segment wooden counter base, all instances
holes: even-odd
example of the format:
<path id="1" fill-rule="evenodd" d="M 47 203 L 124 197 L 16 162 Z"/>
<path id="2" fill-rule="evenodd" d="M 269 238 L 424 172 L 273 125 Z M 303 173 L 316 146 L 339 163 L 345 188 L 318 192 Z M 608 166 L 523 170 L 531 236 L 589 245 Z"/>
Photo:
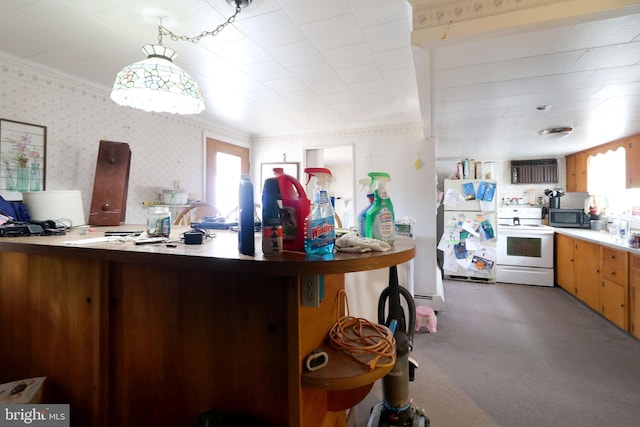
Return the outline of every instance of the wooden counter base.
<path id="1" fill-rule="evenodd" d="M 225 260 L 210 254 L 209 266 L 202 259 L 202 248 L 193 248 L 199 259 L 185 262 L 181 256 L 166 257 L 167 249 L 147 248 L 134 251 L 135 262 L 126 261 L 121 250 L 99 250 L 88 247 L 75 249 L 72 257 L 59 239 L 53 244 L 32 244 L 27 239 L 48 239 L 38 237 L 0 241 L 0 324 L 3 338 L 0 342 L 0 382 L 35 376 L 47 376 L 44 399 L 48 403 L 71 403 L 73 426 L 130 426 L 153 425 L 189 426 L 199 414 L 215 408 L 230 412 L 245 413 L 275 426 L 341 426 L 346 423 L 344 411 L 330 412 L 345 403 L 340 394 L 301 386 L 301 376 L 304 357 L 322 344 L 336 317 L 337 292 L 344 287 L 344 275 L 331 260 L 324 261 L 330 274 L 325 274 L 325 298 L 318 309 L 300 306 L 299 275 L 304 269 L 297 260 L 290 276 L 283 273 L 285 260 L 280 260 L 275 274 L 264 274 L 263 266 L 252 271 L 249 261 L 244 272 L 224 268 Z M 398 264 L 412 258 L 416 250 L 408 238 L 388 254 L 377 254 L 373 269 Z M 240 259 L 235 248 L 228 248 L 231 259 Z M 311 275 L 322 267 L 312 261 Z M 182 248 L 189 259 L 189 248 Z"/>

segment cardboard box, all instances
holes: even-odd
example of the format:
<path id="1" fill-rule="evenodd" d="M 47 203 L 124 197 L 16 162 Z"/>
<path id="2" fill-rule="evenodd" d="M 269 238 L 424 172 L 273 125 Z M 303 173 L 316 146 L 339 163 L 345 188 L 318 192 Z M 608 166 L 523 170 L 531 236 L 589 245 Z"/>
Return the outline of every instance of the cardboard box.
<path id="1" fill-rule="evenodd" d="M 36 377 L 32 378 L 26 379 L 11 382 L 0 385 L 0 403 L 5 404 L 40 404 L 41 402 L 43 387 L 46 377 Z"/>

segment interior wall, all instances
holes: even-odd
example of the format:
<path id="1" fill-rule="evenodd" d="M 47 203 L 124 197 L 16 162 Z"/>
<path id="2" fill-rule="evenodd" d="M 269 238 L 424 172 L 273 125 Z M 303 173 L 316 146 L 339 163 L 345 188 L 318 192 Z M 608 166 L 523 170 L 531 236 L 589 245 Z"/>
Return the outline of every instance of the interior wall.
<path id="1" fill-rule="evenodd" d="M 328 146 L 353 145 L 355 154 L 355 178 L 352 186 L 355 196 L 355 214 L 361 211 L 369 204 L 364 192 L 357 193 L 358 187 L 358 179 L 366 177 L 369 171 L 387 171 L 391 177 L 388 189 L 393 205 L 396 219 L 410 217 L 416 222 L 415 233 L 417 252 L 415 260 L 415 295 L 432 295 L 436 293 L 436 278 L 435 169 L 435 143 L 424 138 L 421 126 L 400 127 L 349 131 L 322 136 L 322 144 Z M 318 147 L 319 136 L 314 135 L 296 137 L 266 138 L 254 140 L 252 151 L 252 164 L 276 161 L 285 152 L 289 161 L 301 161 L 305 149 Z M 382 275 L 383 279 L 377 280 L 378 286 L 387 284 L 386 276 Z M 414 168 L 417 156 L 421 159 L 422 165 L 419 169 Z M 376 284 L 370 282 L 371 289 L 375 288 Z M 377 295 L 377 290 L 372 290 L 373 294 Z"/>
<path id="2" fill-rule="evenodd" d="M 118 106 L 109 98 L 109 91 L 15 58 L 0 54 L 0 118 L 47 126 L 46 190 L 81 190 L 85 213 L 88 217 L 91 200 L 99 142 L 105 140 L 129 143 L 132 153 L 126 216 L 126 223 L 145 224 L 147 215 L 143 202 L 156 199 L 163 189 L 172 189 L 174 180 L 179 180 L 186 191 L 194 193 L 198 199 L 203 197 L 203 137 L 205 133 L 220 140 L 245 146 L 249 144 L 248 136 L 214 127 L 190 118 L 176 115 L 149 113 Z"/>
<path id="3" fill-rule="evenodd" d="M 0 118 L 47 126 L 47 190 L 79 189 L 82 193 L 84 209 L 87 216 L 90 206 L 99 140 L 107 140 L 129 143 L 132 153 L 126 222 L 140 224 L 146 221 L 146 209 L 141 203 L 155 199 L 164 188 L 172 188 L 175 180 L 181 181 L 185 190 L 201 198 L 203 193 L 203 143 L 205 135 L 227 142 L 252 147 L 252 179 L 255 184 L 260 179 L 260 162 L 280 162 L 284 153 L 288 162 L 299 162 L 304 167 L 303 150 L 321 145 L 354 145 L 356 179 L 353 184 L 355 211 L 360 212 L 367 203 L 366 196 L 357 194 L 357 179 L 374 170 L 389 172 L 392 180 L 388 187 L 395 209 L 396 218 L 411 217 L 416 221 L 415 236 L 417 251 L 415 262 L 416 293 L 435 294 L 435 148 L 432 142 L 423 138 L 421 125 L 412 125 L 344 132 L 330 135 L 311 135 L 296 137 L 267 138 L 251 141 L 248 135 L 203 123 L 196 118 L 144 112 L 118 106 L 109 99 L 109 89 L 94 86 L 71 77 L 4 54 L 0 54 Z M 414 169 L 417 154 L 422 161 L 422 168 Z M 254 185 L 257 194 L 260 187 Z"/>

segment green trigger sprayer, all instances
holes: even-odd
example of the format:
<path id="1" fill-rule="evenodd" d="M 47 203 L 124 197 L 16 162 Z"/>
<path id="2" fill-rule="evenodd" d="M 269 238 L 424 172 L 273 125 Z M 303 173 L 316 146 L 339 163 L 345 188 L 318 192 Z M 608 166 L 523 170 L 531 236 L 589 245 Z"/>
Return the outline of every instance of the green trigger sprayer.
<path id="1" fill-rule="evenodd" d="M 392 245 L 395 240 L 395 219 L 393 205 L 386 189 L 386 183 L 390 181 L 390 177 L 388 173 L 384 172 L 371 172 L 367 175 L 370 177 L 370 186 L 377 182 L 374 193 L 374 200 L 372 205 L 366 213 L 366 237 L 377 239 Z"/>

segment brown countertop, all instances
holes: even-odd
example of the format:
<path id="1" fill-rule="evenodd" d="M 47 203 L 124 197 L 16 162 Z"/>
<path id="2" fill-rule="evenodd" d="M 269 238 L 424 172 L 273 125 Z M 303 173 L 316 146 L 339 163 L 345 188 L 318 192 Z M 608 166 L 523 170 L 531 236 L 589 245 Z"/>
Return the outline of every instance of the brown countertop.
<path id="1" fill-rule="evenodd" d="M 110 261 L 148 263 L 166 263 L 181 267 L 203 267 L 228 271 L 290 276 L 324 274 L 336 274 L 382 268 L 407 262 L 415 257 L 415 242 L 408 237 L 398 236 L 394 245 L 390 251 L 384 252 L 351 253 L 337 252 L 331 255 L 310 255 L 303 252 L 286 251 L 277 255 L 264 256 L 261 250 L 261 237 L 256 233 L 255 244 L 256 249 L 254 257 L 240 254 L 237 249 L 238 243 L 236 232 L 224 230 L 210 230 L 215 238 L 205 240 L 202 245 L 185 245 L 180 242 L 174 247 L 168 247 L 164 244 L 136 245 L 131 241 L 115 241 L 78 244 L 84 240 L 104 237 L 104 232 L 111 230 L 145 230 L 145 225 L 123 225 L 116 227 L 95 227 L 83 236 L 77 228 L 64 235 L 55 236 L 6 237 L 0 238 L 0 251 L 88 257 Z M 171 240 L 178 241 L 180 235 L 190 227 L 173 226 L 171 236 Z"/>

